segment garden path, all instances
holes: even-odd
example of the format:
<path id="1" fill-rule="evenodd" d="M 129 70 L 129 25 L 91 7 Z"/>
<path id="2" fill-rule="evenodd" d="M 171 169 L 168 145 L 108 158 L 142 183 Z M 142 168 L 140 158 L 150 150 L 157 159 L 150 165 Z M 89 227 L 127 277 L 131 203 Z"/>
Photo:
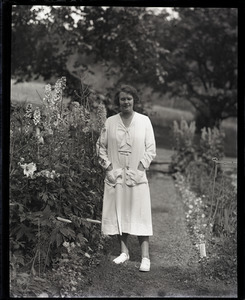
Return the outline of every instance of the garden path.
<path id="1" fill-rule="evenodd" d="M 106 252 L 98 266 L 91 269 L 88 275 L 90 284 L 87 288 L 79 292 L 79 297 L 191 297 L 237 297 L 237 292 L 236 287 L 221 281 L 215 281 L 206 277 L 201 269 L 199 253 L 194 244 L 197 242 L 192 240 L 192 237 L 186 226 L 184 208 L 183 203 L 176 189 L 172 177 L 166 173 L 166 168 L 159 172 L 149 172 L 148 176 L 150 186 L 152 202 L 153 229 L 154 234 L 150 239 L 150 248 L 151 268 L 151 272 L 139 272 L 138 270 L 140 263 L 140 250 L 137 237 L 133 236 L 129 236 L 129 242 L 130 260 L 122 265 L 115 265 L 112 261 L 120 252 L 119 244 L 116 237 L 111 237 L 108 242 L 106 248 Z"/>

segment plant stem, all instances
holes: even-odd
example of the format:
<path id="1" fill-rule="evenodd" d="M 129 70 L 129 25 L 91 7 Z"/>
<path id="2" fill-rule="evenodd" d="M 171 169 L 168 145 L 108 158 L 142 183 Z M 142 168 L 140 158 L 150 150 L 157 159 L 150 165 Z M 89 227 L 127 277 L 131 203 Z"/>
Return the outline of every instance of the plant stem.
<path id="1" fill-rule="evenodd" d="M 217 174 L 217 165 L 214 161 L 215 165 L 215 171 L 213 181 L 212 195 L 211 204 L 210 212 L 209 217 L 208 219 L 210 220 L 212 213 L 213 203 L 215 188 L 215 181 Z"/>
<path id="2" fill-rule="evenodd" d="M 50 240 L 48 247 L 48 248 L 45 259 L 44 268 L 43 273 L 45 273 L 47 262 L 48 255 L 50 248 L 51 242 Z"/>
<path id="3" fill-rule="evenodd" d="M 38 218 L 38 243 L 39 247 L 38 245 L 39 249 L 39 278 L 40 276 L 40 218 Z"/>

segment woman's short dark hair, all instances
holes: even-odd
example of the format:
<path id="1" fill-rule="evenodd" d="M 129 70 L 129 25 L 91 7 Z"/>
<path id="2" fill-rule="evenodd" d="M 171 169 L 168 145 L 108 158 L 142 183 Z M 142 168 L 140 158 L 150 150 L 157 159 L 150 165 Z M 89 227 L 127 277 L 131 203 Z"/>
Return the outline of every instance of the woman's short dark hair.
<path id="1" fill-rule="evenodd" d="M 119 96 L 120 92 L 124 92 L 129 94 L 132 95 L 132 96 L 134 100 L 134 104 L 136 104 L 140 102 L 140 100 L 136 89 L 133 87 L 129 85 L 122 85 L 117 91 L 114 97 L 114 101 L 115 105 L 119 106 Z"/>

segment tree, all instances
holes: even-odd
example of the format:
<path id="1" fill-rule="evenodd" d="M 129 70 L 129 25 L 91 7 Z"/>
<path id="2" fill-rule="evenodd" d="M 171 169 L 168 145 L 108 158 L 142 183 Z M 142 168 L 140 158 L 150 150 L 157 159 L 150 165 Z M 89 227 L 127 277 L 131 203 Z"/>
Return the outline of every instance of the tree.
<path id="1" fill-rule="evenodd" d="M 70 16 L 69 7 L 65 7 L 61 10 L 52 7 L 51 12 L 47 12 L 43 18 L 38 17 L 41 11 L 44 14 L 43 8 L 33 10 L 33 6 L 19 5 L 13 6 L 12 19 L 12 40 L 11 63 L 11 76 L 17 80 L 17 82 L 22 81 L 36 80 L 41 76 L 45 80 L 52 80 L 54 81 L 61 76 L 65 76 L 70 85 L 72 92 L 74 88 L 78 88 L 79 80 L 75 78 L 69 71 L 66 66 L 67 58 L 73 51 L 73 35 L 69 35 L 69 27 L 67 30 L 65 21 L 69 23 L 72 29 L 75 21 Z"/>
<path id="2" fill-rule="evenodd" d="M 166 47 L 170 51 L 168 55 L 163 57 L 163 63 L 168 73 L 168 76 L 164 85 L 157 88 L 161 89 L 170 90 L 172 94 L 185 98 L 193 105 L 197 112 L 197 126 L 199 129 L 205 126 L 212 127 L 216 126 L 219 127 L 220 122 L 225 119 L 231 117 L 236 117 L 237 113 L 237 11 L 233 8 L 175 8 L 180 17 L 172 20 L 158 31 L 158 39 L 162 47 Z M 157 16 L 155 22 L 157 24 L 161 23 L 161 16 Z"/>
<path id="3" fill-rule="evenodd" d="M 94 62 L 105 66 L 105 76 L 117 78 L 116 86 L 121 82 L 138 84 L 147 82 L 149 86 L 162 81 L 166 73 L 159 60 L 160 54 L 167 51 L 159 45 L 152 34 L 152 26 L 151 21 L 152 13 L 141 7 L 111 7 L 105 8 L 97 6 L 73 7 L 68 6 L 56 7 L 51 7 L 48 17 L 38 20 L 37 12 L 34 13 L 31 7 L 21 6 L 16 6 L 13 11 L 13 43 L 12 54 L 13 60 L 12 73 L 15 78 L 28 80 L 39 75 L 43 76 L 45 80 L 55 77 L 64 76 L 68 77 L 69 85 L 73 87 L 71 92 L 79 87 L 81 74 L 85 71 L 91 71 L 87 62 L 81 57 L 85 55 Z M 79 21 L 75 25 L 72 12 L 79 16 Z M 21 51 L 21 62 L 17 57 Z M 24 44 L 24 53 L 21 44 Z"/>

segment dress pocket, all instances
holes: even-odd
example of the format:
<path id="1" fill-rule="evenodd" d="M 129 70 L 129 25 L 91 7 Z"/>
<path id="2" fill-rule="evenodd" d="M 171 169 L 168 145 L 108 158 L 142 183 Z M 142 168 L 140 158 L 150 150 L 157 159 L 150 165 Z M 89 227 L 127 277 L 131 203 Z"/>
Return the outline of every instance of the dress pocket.
<path id="1" fill-rule="evenodd" d="M 106 173 L 105 181 L 108 185 L 113 186 L 114 186 L 118 183 L 121 183 L 122 179 L 122 169 L 114 169 L 116 170 L 112 169 L 114 170 L 108 171 Z"/>
<path id="2" fill-rule="evenodd" d="M 146 173 L 145 171 L 142 171 L 138 169 L 136 170 L 128 170 L 126 173 L 126 184 L 129 186 L 134 186 L 142 183 L 146 183 L 147 182 Z"/>

